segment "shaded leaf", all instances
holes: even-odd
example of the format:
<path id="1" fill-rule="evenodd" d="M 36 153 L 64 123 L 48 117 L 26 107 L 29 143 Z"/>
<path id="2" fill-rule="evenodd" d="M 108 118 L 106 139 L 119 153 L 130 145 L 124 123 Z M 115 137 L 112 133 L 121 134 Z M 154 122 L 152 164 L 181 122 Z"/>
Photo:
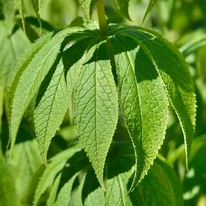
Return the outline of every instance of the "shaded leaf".
<path id="1" fill-rule="evenodd" d="M 129 1 L 131 0 L 114 0 L 114 1 L 116 5 L 118 10 L 129 20 L 131 20 L 129 14 L 128 9 L 129 5 Z"/>
<path id="2" fill-rule="evenodd" d="M 175 173 L 172 168 L 171 168 L 164 162 L 158 159 L 156 160 L 155 160 L 154 164 L 151 168 L 148 173 L 145 177 L 140 183 L 134 191 L 130 195 L 133 205 L 137 203 L 142 206 L 149 206 L 147 205 L 155 206 L 164 205 L 179 206 L 183 206 L 182 190 L 180 181 Z"/>
<path id="3" fill-rule="evenodd" d="M 37 188 L 35 192 L 34 201 L 34 206 L 37 205 L 40 198 L 47 189 L 53 184 L 58 173 L 62 170 L 66 163 L 68 159 L 72 156 L 77 152 L 81 150 L 82 149 L 78 148 L 73 147 L 75 148 L 70 148 L 56 155 L 51 159 L 50 158 L 50 162 L 44 172 L 38 184 Z"/>
<path id="4" fill-rule="evenodd" d="M 40 15 L 40 7 L 39 2 L 40 4 L 39 0 L 31 0 L 33 8 L 38 19 L 38 21 L 40 25 L 40 32 L 41 34 L 42 25 Z"/>
<path id="5" fill-rule="evenodd" d="M 114 132 L 116 127 L 118 116 L 118 106 L 115 82 L 114 81 L 108 56 L 107 48 L 105 43 L 101 44 L 103 45 L 98 45 L 91 49 L 89 56 L 93 53 L 93 57 L 86 62 L 82 67 L 79 75 L 75 92 L 74 102 L 75 122 L 76 128 L 79 136 L 80 142 L 87 154 L 91 162 L 101 186 L 104 188 L 103 178 L 103 174 L 104 166 L 109 147 L 111 143 Z M 92 52 L 96 49 L 95 53 Z"/>

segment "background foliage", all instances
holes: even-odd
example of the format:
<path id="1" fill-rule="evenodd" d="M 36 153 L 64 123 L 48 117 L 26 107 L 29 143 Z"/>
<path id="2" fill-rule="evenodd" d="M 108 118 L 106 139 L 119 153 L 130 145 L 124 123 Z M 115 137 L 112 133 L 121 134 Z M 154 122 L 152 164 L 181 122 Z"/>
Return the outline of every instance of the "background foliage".
<path id="1" fill-rule="evenodd" d="M 82 19 L 79 18 L 72 22 L 75 17 L 84 15 L 77 1 L 53 0 L 39 1 L 43 4 L 41 10 L 41 20 L 38 12 L 30 1 L 24 1 L 24 11 L 17 11 L 14 1 L 0 0 L 0 7 L 0 123 L 1 127 L 0 132 L 1 138 L 0 147 L 0 204 L 7 205 L 32 205 L 45 205 L 45 199 L 48 205 L 53 205 L 53 197 L 60 185 L 62 190 L 55 205 L 64 205 L 64 201 L 73 204 L 81 205 L 79 197 L 81 193 L 86 205 L 93 201 L 93 205 L 97 205 L 104 196 L 103 191 L 99 189 L 97 180 L 84 152 L 75 145 L 78 140 L 76 131 L 73 125 L 73 111 L 70 109 L 50 145 L 47 158 L 51 158 L 46 169 L 42 162 L 35 138 L 32 112 L 35 105 L 31 103 L 27 109 L 20 127 L 13 150 L 11 160 L 9 156 L 10 152 L 7 146 L 9 142 L 8 121 L 10 102 L 7 94 L 15 75 L 14 68 L 32 54 L 31 44 L 35 42 L 37 50 L 50 38 L 47 31 L 57 30 L 65 27 L 69 24 L 82 24 Z M 206 153 L 206 64 L 205 60 L 206 50 L 206 37 L 205 33 L 206 25 L 206 3 L 202 0 L 159 0 L 155 6 L 144 20 L 143 26 L 158 31 L 178 48 L 186 58 L 194 81 L 197 99 L 196 133 L 189 159 L 188 172 L 185 167 L 184 146 L 182 134 L 178 119 L 171 108 L 168 126 L 164 143 L 161 148 L 157 159 L 146 177 L 141 182 L 139 186 L 125 200 L 127 205 L 138 203 L 140 205 L 149 205 L 154 202 L 152 192 L 157 191 L 161 200 L 156 200 L 157 204 L 167 205 L 173 202 L 172 195 L 181 200 L 183 191 L 184 206 L 196 205 L 201 206 L 206 205 L 206 165 L 205 161 Z M 127 170 L 134 164 L 133 159 L 131 145 L 127 147 L 128 160 L 126 165 L 122 166 L 125 158 L 121 156 L 125 148 L 120 144 L 114 144 L 107 163 L 106 168 L 114 173 L 108 174 L 111 192 L 113 185 L 118 184 L 117 174 L 122 174 L 118 177 L 127 185 L 134 170 Z M 120 12 L 116 11 L 115 5 L 110 1 L 105 1 L 106 14 L 109 23 L 125 23 L 131 25 L 141 25 L 148 6 L 149 0 L 131 0 L 129 10 L 131 21 L 128 20 L 129 16 L 125 19 Z M 128 139 L 128 134 L 120 118 L 114 138 L 120 138 L 124 141 Z M 106 199 L 114 202 L 120 198 L 120 193 Z M 71 199 L 64 200 L 64 191 L 71 191 Z M 95 6 L 91 15 L 93 20 L 97 19 Z M 175 189 L 167 180 L 169 176 L 176 185 Z M 86 188 L 81 182 L 89 183 L 93 180 L 90 188 Z M 159 190 L 161 186 L 167 188 L 168 194 Z M 68 170 L 65 165 L 73 165 L 74 170 Z M 21 18 L 24 14 L 25 20 L 22 24 Z M 65 179 L 71 184 L 63 184 Z M 26 51 L 26 55 L 22 59 L 22 54 Z M 116 167 L 117 171 L 108 169 Z M 87 173 L 80 171 L 82 167 Z M 38 184 L 38 179 L 42 176 L 41 180 Z M 175 170 L 176 176 L 171 168 Z M 41 40 L 36 41 L 42 36 Z M 176 188 L 180 188 L 179 192 Z"/>

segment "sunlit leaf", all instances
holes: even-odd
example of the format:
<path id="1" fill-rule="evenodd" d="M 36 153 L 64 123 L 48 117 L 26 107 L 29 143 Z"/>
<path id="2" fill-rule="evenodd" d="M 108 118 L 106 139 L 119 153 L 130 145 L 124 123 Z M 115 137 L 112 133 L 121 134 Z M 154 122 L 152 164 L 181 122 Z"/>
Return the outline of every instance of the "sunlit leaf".
<path id="1" fill-rule="evenodd" d="M 106 44 L 99 45 L 95 46 L 91 51 L 94 49 L 96 50 L 93 55 L 91 59 L 89 58 L 87 62 L 83 65 L 80 71 L 75 92 L 74 104 L 75 118 L 75 123 L 76 127 L 79 137 L 80 141 L 90 160 L 94 169 L 98 179 L 102 187 L 104 188 L 103 178 L 103 174 L 104 166 L 106 158 L 112 139 L 116 127 L 118 116 L 118 106 L 116 88 L 112 73 L 107 51 Z"/>
<path id="2" fill-rule="evenodd" d="M 56 60 L 58 53 L 60 52 L 61 44 L 65 37 L 69 34 L 82 29 L 72 29 L 68 28 L 52 36 L 54 37 L 37 52 L 39 53 L 33 52 L 30 53 L 29 59 L 26 59 L 24 63 L 20 66 L 23 71 L 22 75 L 17 79 L 17 83 L 13 83 L 15 84 L 13 101 L 11 113 L 10 130 L 11 148 L 13 148 L 16 139 L 16 135 L 22 118 L 25 111 L 27 107 L 36 93 L 39 89 L 42 82 L 53 65 Z M 33 49 L 36 50 L 35 46 Z"/>

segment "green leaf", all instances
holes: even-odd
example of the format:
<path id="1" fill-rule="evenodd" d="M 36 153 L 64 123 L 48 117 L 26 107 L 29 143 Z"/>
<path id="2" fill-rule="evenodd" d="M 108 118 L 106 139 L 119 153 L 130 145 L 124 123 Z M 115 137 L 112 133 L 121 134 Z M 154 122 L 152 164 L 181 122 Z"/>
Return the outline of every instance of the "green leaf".
<path id="1" fill-rule="evenodd" d="M 191 146 L 192 141 L 194 134 L 195 126 L 196 106 L 196 102 L 193 81 L 187 66 L 183 57 L 176 48 L 160 36 L 158 33 L 138 27 L 132 27 L 125 29 L 125 35 L 129 36 L 139 43 L 139 44 L 148 56 L 152 61 L 155 66 L 159 76 L 160 76 L 165 89 L 167 91 L 169 99 L 175 111 L 180 122 L 181 127 L 183 132 L 185 144 L 186 162 L 186 166 L 188 166 L 188 157 Z M 163 52 L 156 52 L 161 51 Z"/>
<path id="2" fill-rule="evenodd" d="M 79 173 L 75 174 L 72 178 L 70 178 L 68 182 L 66 182 L 59 192 L 57 197 L 57 201 L 55 202 L 55 206 L 67 206 L 69 204 L 71 197 L 71 195 L 72 187 L 76 178 L 78 174 Z"/>
<path id="3" fill-rule="evenodd" d="M 16 205 L 17 206 L 21 206 L 19 196 L 18 198 L 17 190 L 16 190 L 14 182 L 15 182 L 15 175 L 10 163 L 8 162 L 0 162 L 0 186 L 1 184 L 0 191 L 0 204 L 6 206 Z M 11 195 L 12 193 L 12 197 L 11 199 Z"/>
<path id="4" fill-rule="evenodd" d="M 108 160 L 106 166 L 106 187 L 105 204 L 101 204 L 104 205 L 108 205 L 112 206 L 119 205 L 132 206 L 131 201 L 128 194 L 131 184 L 131 182 L 134 172 L 135 161 L 134 156 L 133 147 L 131 143 L 132 142 L 127 142 L 125 141 L 121 142 L 117 142 L 111 146 L 111 153 L 108 158 Z M 134 205 L 139 205 L 137 201 Z"/>
<path id="5" fill-rule="evenodd" d="M 17 29 L 16 32 L 10 35 L 9 36 L 6 28 L 7 26 L 4 22 L 0 22 L 0 28 L 1 32 L 0 41 L 0 48 L 1 52 L 0 59 L 0 68 L 1 66 L 0 73 L 0 79 L 5 86 L 6 91 L 10 88 L 12 79 L 15 72 L 15 68 L 17 64 L 17 62 L 22 56 L 22 55 L 25 51 L 30 45 L 30 43 L 23 31 L 21 29 Z"/>
<path id="6" fill-rule="evenodd" d="M 116 5 L 118 10 L 129 20 L 131 20 L 129 14 L 128 9 L 129 5 L 129 1 L 131 0 L 114 0 L 114 1 Z"/>
<path id="7" fill-rule="evenodd" d="M 91 7 L 92 0 L 78 0 L 78 1 L 84 12 L 87 18 L 90 19 L 90 15 Z"/>
<path id="8" fill-rule="evenodd" d="M 196 50 L 206 45 L 206 36 L 202 36 L 202 37 L 197 39 L 197 40 L 190 42 L 182 47 L 181 46 L 180 50 L 184 57 L 186 57 L 192 53 Z"/>
<path id="9" fill-rule="evenodd" d="M 152 9 L 156 4 L 158 0 L 150 0 L 149 4 L 143 18 L 142 23 L 144 22 L 147 16 L 150 12 Z"/>
<path id="10" fill-rule="evenodd" d="M 142 206 L 149 206 L 147 205 L 156 206 L 162 205 L 179 206 L 183 206 L 183 202 L 181 184 L 179 179 L 172 168 L 171 168 L 164 162 L 158 159 L 156 160 L 155 160 L 154 164 L 149 171 L 147 176 L 143 179 L 134 191 L 130 195 L 131 201 L 132 199 L 133 204 L 137 203 Z"/>
<path id="11" fill-rule="evenodd" d="M 166 133 L 168 114 L 168 102 L 166 93 L 160 77 L 159 77 L 151 60 L 144 52 L 134 40 L 125 36 L 116 35 L 115 38 L 110 38 L 114 53 L 115 64 L 117 71 L 120 106 L 122 110 L 127 128 L 135 150 L 136 168 L 136 173 L 133 185 L 133 190 L 136 185 L 145 175 L 156 157 L 159 149 L 163 142 Z"/>
<path id="12" fill-rule="evenodd" d="M 23 29 L 26 34 L 25 22 L 24 15 L 23 4 L 23 0 L 16 0 L 16 8 L 18 9 L 22 22 Z"/>
<path id="13" fill-rule="evenodd" d="M 6 29 L 9 35 L 11 33 L 14 26 L 15 20 L 14 22 L 15 11 L 16 7 L 15 9 L 15 0 L 4 0 L 3 3 L 3 11 L 6 25 Z"/>
<path id="14" fill-rule="evenodd" d="M 56 59 L 59 52 L 62 42 L 66 36 L 81 29 L 75 29 L 68 28 L 53 36 L 52 39 L 39 50 L 38 53 L 34 52 L 30 55 L 30 59 L 26 59 L 24 63 L 20 66 L 23 68 L 19 69 L 24 71 L 18 80 L 17 78 L 17 84 L 15 84 L 13 102 L 11 112 L 10 130 L 11 148 L 13 148 L 16 138 L 17 131 L 24 113 L 27 107 L 36 93 L 37 93 L 42 82 L 53 65 Z M 36 50 L 36 48 L 33 49 Z"/>
<path id="15" fill-rule="evenodd" d="M 79 190 L 83 190 L 81 192 L 81 202 L 79 199 L 79 201 L 84 204 L 80 204 L 80 205 L 89 206 L 97 206 L 95 205 L 101 206 L 105 205 L 104 202 L 105 202 L 104 193 L 104 192 L 100 186 L 95 174 L 94 170 L 90 169 L 86 174 L 85 178 L 83 181 L 83 185 L 82 189 L 80 186 Z"/>
<path id="16" fill-rule="evenodd" d="M 91 162 L 102 188 L 104 188 L 103 178 L 103 174 L 104 166 L 106 158 L 112 139 L 116 127 L 118 116 L 118 103 L 115 83 L 112 75 L 110 63 L 106 46 L 105 42 L 100 45 L 96 45 L 90 52 L 89 56 L 96 49 L 95 53 L 94 53 L 92 58 L 87 61 L 81 68 L 77 83 L 74 100 L 75 123 L 77 131 L 79 136 L 80 142 L 82 146 L 86 152 Z"/>
<path id="17" fill-rule="evenodd" d="M 1 136 L 2 122 L 3 108 L 4 110 L 3 106 L 4 100 L 4 88 L 2 83 L 1 82 L 0 80 L 0 136 Z M 0 157 L 1 155 L 1 150 L 3 149 L 0 149 Z"/>
<path id="18" fill-rule="evenodd" d="M 59 174 L 55 180 L 52 187 L 51 192 L 50 191 L 49 197 L 47 201 L 47 205 L 49 206 L 54 205 L 56 199 L 56 195 L 58 191 L 58 187 L 60 182 L 61 174 Z"/>
<path id="19" fill-rule="evenodd" d="M 40 32 L 41 34 L 42 25 L 40 15 L 40 7 L 39 2 L 40 4 L 39 0 L 31 0 L 33 8 L 38 19 L 38 21 L 40 25 Z"/>
<path id="20" fill-rule="evenodd" d="M 35 110 L 34 114 L 34 118 L 35 130 L 39 148 L 40 153 L 44 162 L 46 163 L 47 161 L 47 151 L 48 151 L 51 140 L 62 122 L 68 107 L 72 92 L 68 93 L 67 87 L 66 84 L 64 70 L 64 66 L 62 61 L 61 59 L 58 65 L 57 64 L 56 70 L 53 75 L 46 91 L 40 102 Z"/>
<path id="21" fill-rule="evenodd" d="M 51 159 L 49 160 L 51 161 L 48 165 L 43 174 L 35 192 L 34 201 L 34 206 L 38 205 L 38 202 L 42 194 L 53 184 L 54 180 L 59 172 L 62 170 L 66 163 L 68 159 L 74 155 L 74 154 L 82 149 L 78 148 L 73 147 L 75 148 L 70 148 L 56 155 Z"/>

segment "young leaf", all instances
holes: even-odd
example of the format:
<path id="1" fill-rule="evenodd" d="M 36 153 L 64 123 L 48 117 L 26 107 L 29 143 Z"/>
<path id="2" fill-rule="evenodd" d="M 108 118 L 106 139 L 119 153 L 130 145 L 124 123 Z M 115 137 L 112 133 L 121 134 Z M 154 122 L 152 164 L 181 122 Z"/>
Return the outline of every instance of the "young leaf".
<path id="1" fill-rule="evenodd" d="M 144 52 L 134 40 L 125 36 L 115 35 L 115 38 L 110 38 L 114 53 L 115 64 L 117 72 L 120 104 L 128 131 L 132 141 L 135 152 L 136 166 L 136 172 L 132 188 L 133 190 L 136 185 L 145 175 L 153 162 L 164 139 L 167 125 L 168 113 L 168 102 L 166 93 L 161 79 L 158 75 L 152 62 Z"/>
<path id="2" fill-rule="evenodd" d="M 84 12 L 87 18 L 90 19 L 90 12 L 91 8 L 90 10 L 91 6 L 92 0 L 78 0 L 78 1 Z"/>
<path id="3" fill-rule="evenodd" d="M 110 63 L 106 46 L 105 42 L 100 45 L 94 46 L 90 51 L 88 55 L 94 54 L 92 58 L 89 57 L 87 62 L 85 62 L 80 71 L 75 92 L 74 102 L 75 122 L 76 128 L 79 136 L 80 142 L 87 154 L 91 162 L 102 188 L 104 188 L 103 178 L 103 174 L 104 166 L 106 158 L 112 139 L 116 127 L 118 116 L 118 104 L 117 97 L 116 88 L 111 69 Z M 96 49 L 95 53 L 93 54 L 94 49 Z"/>
<path id="4" fill-rule="evenodd" d="M 129 14 L 128 9 L 129 5 L 129 1 L 131 0 L 114 0 L 114 1 L 116 5 L 118 10 L 129 20 L 131 20 Z"/>
<path id="5" fill-rule="evenodd" d="M 191 146 L 192 141 L 194 134 L 195 127 L 196 105 L 195 94 L 194 90 L 193 81 L 187 66 L 182 55 L 171 44 L 165 40 L 158 34 L 156 32 L 137 27 L 132 27 L 129 29 L 128 27 L 125 31 L 125 35 L 129 36 L 139 43 L 139 44 L 148 56 L 152 61 L 155 66 L 164 86 L 164 87 L 168 94 L 169 99 L 175 111 L 180 122 L 181 127 L 183 132 L 185 144 L 186 162 L 186 166 L 188 166 L 188 157 Z M 161 51 L 163 52 L 156 52 Z"/>
<path id="6" fill-rule="evenodd" d="M 143 18 L 142 23 L 144 22 L 147 16 L 152 9 L 154 7 L 158 0 L 150 0 L 149 4 Z"/>
<path id="7" fill-rule="evenodd" d="M 29 61 L 27 58 L 25 61 L 25 65 L 23 62 L 23 72 L 18 81 L 14 94 L 12 107 L 11 112 L 10 130 L 11 148 L 13 148 L 15 142 L 17 131 L 24 113 L 27 107 L 38 90 L 42 82 L 51 68 L 56 59 L 57 56 L 60 51 L 61 44 L 65 37 L 69 34 L 82 29 L 74 29 L 68 28 L 56 34 L 47 44 L 43 46 L 35 56 Z"/>
<path id="8" fill-rule="evenodd" d="M 154 164 L 149 171 L 147 176 L 145 176 L 145 177 L 137 187 L 130 195 L 130 197 L 134 205 L 137 201 L 139 205 L 144 206 L 149 206 L 147 205 L 156 206 L 162 205 L 179 206 L 183 206 L 183 202 L 181 184 L 177 176 L 173 170 L 173 169 L 169 167 L 166 163 L 158 159 L 156 160 L 155 160 Z"/>

